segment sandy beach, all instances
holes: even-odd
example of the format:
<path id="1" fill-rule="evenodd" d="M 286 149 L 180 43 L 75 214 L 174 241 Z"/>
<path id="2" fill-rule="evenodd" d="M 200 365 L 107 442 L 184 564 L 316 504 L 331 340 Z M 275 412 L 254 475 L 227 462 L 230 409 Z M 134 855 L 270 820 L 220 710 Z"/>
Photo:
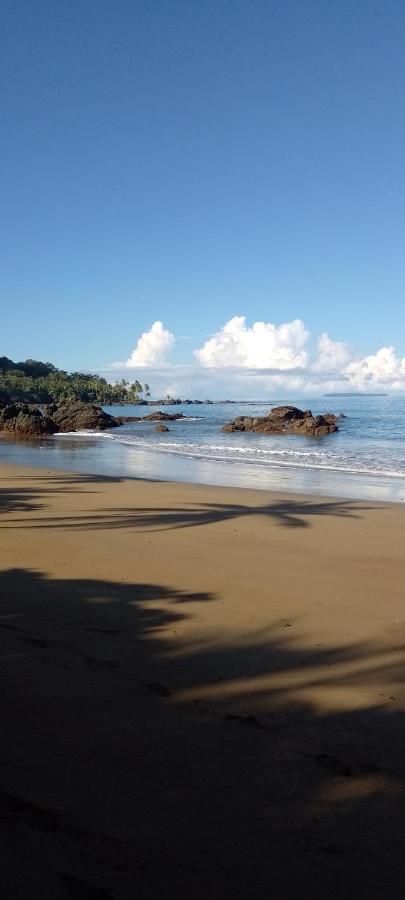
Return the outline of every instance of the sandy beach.
<path id="1" fill-rule="evenodd" d="M 405 508 L 401 505 L 324 498 L 239 489 L 120 479 L 2 465 L 0 469 L 0 572 L 1 700 L 0 802 L 2 855 L 1 898 L 17 900 L 110 900 L 169 897 L 218 898 L 397 898 L 404 896 L 405 672 Z"/>

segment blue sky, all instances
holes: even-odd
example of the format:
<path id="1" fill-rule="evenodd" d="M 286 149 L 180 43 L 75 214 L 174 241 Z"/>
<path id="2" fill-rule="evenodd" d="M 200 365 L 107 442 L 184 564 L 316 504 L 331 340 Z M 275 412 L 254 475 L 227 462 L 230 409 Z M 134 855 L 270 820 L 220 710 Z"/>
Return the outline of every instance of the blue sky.
<path id="1" fill-rule="evenodd" d="M 201 369 L 226 369 L 229 386 L 242 367 L 246 391 L 266 392 L 266 374 L 247 379 L 256 355 L 249 330 L 256 321 L 276 326 L 302 319 L 309 334 L 305 343 L 306 361 L 296 366 L 291 356 L 291 377 L 306 373 L 299 388 L 313 383 L 306 370 L 319 371 L 317 341 L 321 333 L 350 346 L 350 357 L 330 348 L 331 378 L 392 344 L 395 348 L 389 383 L 398 388 L 405 349 L 404 286 L 405 8 L 400 2 L 319 2 L 212 0 L 87 1 L 3 0 L 1 15 L 1 241 L 2 355 L 48 359 L 67 369 L 107 370 L 111 363 L 128 361 L 140 336 L 158 320 L 172 336 L 164 354 L 149 357 L 148 380 L 180 387 L 191 380 L 202 390 Z M 196 356 L 212 335 L 243 315 L 250 353 L 224 356 L 220 351 Z M 267 355 L 262 352 L 267 332 L 260 332 L 258 356 L 271 379 L 281 366 L 273 334 Z M 381 367 L 377 361 L 365 380 L 372 387 Z"/>

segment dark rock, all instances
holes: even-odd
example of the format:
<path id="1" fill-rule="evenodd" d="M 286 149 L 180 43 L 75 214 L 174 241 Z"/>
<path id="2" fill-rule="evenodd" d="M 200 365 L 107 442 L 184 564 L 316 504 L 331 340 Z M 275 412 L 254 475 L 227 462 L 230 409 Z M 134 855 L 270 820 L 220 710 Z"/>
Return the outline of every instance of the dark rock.
<path id="1" fill-rule="evenodd" d="M 72 432 L 83 430 L 100 431 L 117 427 L 130 422 L 147 421 L 161 423 L 185 418 L 184 413 L 169 413 L 158 411 L 144 417 L 134 416 L 119 416 L 115 417 L 107 413 L 98 405 L 78 400 L 67 400 L 58 403 L 46 404 L 38 408 L 31 404 L 9 403 L 0 408 L 0 429 L 14 434 L 30 436 Z M 158 429 L 163 432 L 169 430 L 163 426 Z"/>
<path id="2" fill-rule="evenodd" d="M 309 416 L 302 420 L 296 423 L 296 430 L 302 433 L 312 435 L 318 435 L 328 433 L 331 431 L 336 431 L 337 427 L 334 420 L 332 423 L 331 417 L 327 418 L 321 414 L 317 416 Z"/>
<path id="3" fill-rule="evenodd" d="M 157 423 L 155 427 L 155 431 L 163 433 L 164 432 L 169 432 L 169 428 L 165 425 L 162 423 Z"/>
<path id="4" fill-rule="evenodd" d="M 116 418 L 104 412 L 101 407 L 94 404 L 76 400 L 72 401 L 65 401 L 52 408 L 52 418 L 60 432 L 69 432 L 83 430 L 94 430 L 98 431 L 103 430 L 117 426 Z"/>
<path id="5" fill-rule="evenodd" d="M 144 421 L 158 422 L 173 421 L 180 419 L 186 418 L 183 413 L 169 413 L 158 411 L 141 417 L 139 416 L 124 416 L 122 415 L 114 417 L 115 426 L 120 426 L 128 423 Z M 106 427 L 115 427 L 113 425 Z"/>
<path id="6" fill-rule="evenodd" d="M 0 410 L 0 430 L 5 431 L 19 435 L 38 436 L 55 433 L 58 429 L 55 423 L 47 416 L 42 415 L 39 409 L 32 408 L 26 404 L 9 404 Z"/>
<path id="7" fill-rule="evenodd" d="M 48 417 L 40 415 L 19 413 L 19 415 L 13 420 L 13 426 L 12 430 L 17 433 L 29 435 L 43 435 L 56 433 L 59 430 L 53 420 Z M 9 430 L 6 426 L 6 430 Z"/>
<path id="8" fill-rule="evenodd" d="M 227 423 L 222 427 L 222 431 L 226 432 L 254 430 L 254 424 L 258 423 L 262 420 L 258 418 L 254 418 L 247 416 L 238 416 L 233 422 Z"/>
<path id="9" fill-rule="evenodd" d="M 27 411 L 29 407 L 16 404 L 8 404 L 0 409 L 0 423 L 3 428 L 5 423 L 5 422 L 16 417 L 21 410 Z"/>
<path id="10" fill-rule="evenodd" d="M 120 426 L 128 423 L 141 421 L 142 417 L 136 416 L 131 416 L 119 415 L 121 416 L 116 416 L 114 417 L 116 426 Z"/>
<path id="11" fill-rule="evenodd" d="M 280 406 L 272 409 L 270 414 L 273 420 L 277 421 L 281 421 L 302 420 L 302 419 L 312 415 L 310 411 L 303 411 L 293 406 Z"/>
<path id="12" fill-rule="evenodd" d="M 222 428 L 222 432 L 240 432 L 249 431 L 268 434 L 302 434 L 310 436 L 319 436 L 328 434 L 338 431 L 337 417 L 331 413 L 326 413 L 322 415 L 313 416 L 310 410 L 304 411 L 292 406 L 274 407 L 267 416 L 254 418 L 247 416 L 239 416 L 232 422 L 226 423 Z"/>
<path id="13" fill-rule="evenodd" d="M 327 422 L 335 422 L 341 420 L 348 418 L 345 414 L 341 413 L 335 414 L 337 415 L 330 413 L 325 413 L 324 412 L 323 417 Z"/>
<path id="14" fill-rule="evenodd" d="M 142 417 L 142 421 L 174 421 L 180 419 L 186 418 L 183 413 L 172 413 L 172 414 L 159 411 L 158 412 L 152 413 Z"/>

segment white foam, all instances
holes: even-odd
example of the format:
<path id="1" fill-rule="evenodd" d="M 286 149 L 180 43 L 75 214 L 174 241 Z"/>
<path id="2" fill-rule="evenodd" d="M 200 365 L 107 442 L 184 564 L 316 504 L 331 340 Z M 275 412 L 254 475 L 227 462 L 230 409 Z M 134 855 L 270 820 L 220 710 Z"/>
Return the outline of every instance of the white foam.
<path id="1" fill-rule="evenodd" d="M 370 465 L 336 464 L 337 460 L 332 458 L 330 453 L 319 451 L 311 451 L 284 449 L 276 450 L 257 448 L 210 444 L 193 444 L 189 442 L 176 442 L 163 440 L 149 441 L 143 438 L 112 434 L 112 438 L 120 443 L 136 448 L 163 453 L 167 453 L 189 458 L 222 462 L 257 465 L 263 468 L 296 468 L 359 475 L 383 476 L 400 479 L 405 477 L 405 470 L 391 469 L 384 467 L 378 468 L 373 461 Z M 324 462 L 317 462 L 322 458 Z"/>
<path id="2" fill-rule="evenodd" d="M 356 448 L 339 445 L 328 445 L 328 449 L 277 447 L 254 446 L 253 442 L 242 446 L 232 443 L 210 443 L 207 434 L 207 442 L 201 441 L 201 431 L 199 441 L 168 440 L 155 432 L 146 432 L 136 427 L 131 433 L 123 431 L 108 431 L 98 432 L 87 430 L 53 435 L 54 439 L 103 439 L 130 447 L 136 452 L 137 450 L 161 453 L 193 459 L 232 464 L 247 465 L 271 469 L 284 468 L 313 470 L 344 474 L 401 479 L 405 479 L 405 458 L 402 460 L 400 448 L 395 451 L 382 445 L 368 446 L 358 452 Z M 179 420 L 179 425 L 186 420 Z M 387 463 L 391 463 L 391 469 Z"/>
<path id="3" fill-rule="evenodd" d="M 75 438 L 79 437 L 92 438 L 100 438 L 104 437 L 114 439 L 115 436 L 107 431 L 101 432 L 93 430 L 83 430 L 77 431 L 56 433 L 51 436 L 54 439 Z"/>

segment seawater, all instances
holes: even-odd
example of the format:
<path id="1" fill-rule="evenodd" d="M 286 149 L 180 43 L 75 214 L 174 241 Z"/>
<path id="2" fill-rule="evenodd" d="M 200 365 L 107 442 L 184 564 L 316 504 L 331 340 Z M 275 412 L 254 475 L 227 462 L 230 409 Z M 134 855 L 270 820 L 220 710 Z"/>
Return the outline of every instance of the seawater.
<path id="1" fill-rule="evenodd" d="M 28 465 L 62 468 L 99 474 L 284 490 L 405 502 L 405 396 L 360 397 L 320 398 L 274 398 L 268 401 L 230 404 L 177 405 L 173 407 L 105 407 L 106 411 L 116 414 L 141 415 L 160 409 L 170 412 L 181 412 L 188 418 L 168 423 L 169 433 L 156 433 L 154 423 L 134 423 L 100 434 L 82 433 L 49 437 L 36 442 L 0 442 L 0 459 Z M 250 433 L 221 433 L 221 425 L 239 415 L 264 415 L 272 406 L 288 403 L 311 409 L 315 413 L 327 410 L 348 416 L 339 423 L 339 433 L 325 437 L 273 436 Z"/>

